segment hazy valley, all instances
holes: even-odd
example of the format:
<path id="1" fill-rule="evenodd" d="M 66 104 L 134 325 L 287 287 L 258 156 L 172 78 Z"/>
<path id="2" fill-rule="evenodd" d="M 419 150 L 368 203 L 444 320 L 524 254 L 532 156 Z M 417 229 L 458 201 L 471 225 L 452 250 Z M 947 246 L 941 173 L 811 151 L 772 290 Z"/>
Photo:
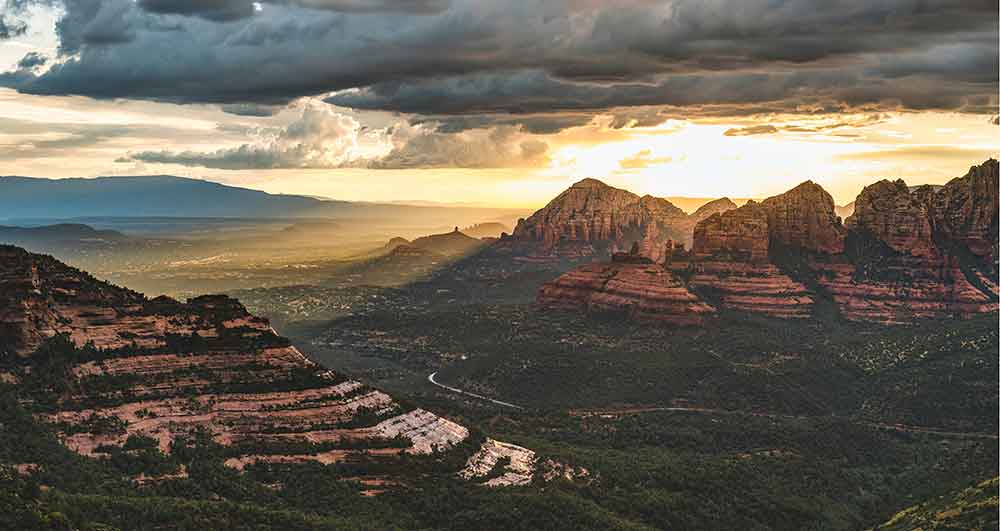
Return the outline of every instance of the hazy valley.
<path id="1" fill-rule="evenodd" d="M 54 258 L 7 246 L 0 251 L 4 411 L 3 478 L 10 518 L 58 520 L 82 529 L 100 522 L 120 528 L 192 527 L 204 522 L 308 528 L 466 528 L 474 522 L 516 528 L 784 528 L 862 529 L 920 518 L 977 526 L 995 519 L 995 498 L 981 498 L 997 474 L 997 162 L 991 159 L 941 188 L 913 189 L 888 180 L 865 187 L 845 221 L 824 189 L 809 182 L 780 195 L 738 206 L 727 199 L 707 201 L 688 214 L 665 199 L 638 196 L 593 180 L 580 181 L 533 214 L 509 220 L 507 212 L 434 209 L 432 215 L 455 220 L 427 227 L 435 218 L 337 218 L 83 218 L 70 224 L 14 225 L 0 228 L 1 240 Z"/>

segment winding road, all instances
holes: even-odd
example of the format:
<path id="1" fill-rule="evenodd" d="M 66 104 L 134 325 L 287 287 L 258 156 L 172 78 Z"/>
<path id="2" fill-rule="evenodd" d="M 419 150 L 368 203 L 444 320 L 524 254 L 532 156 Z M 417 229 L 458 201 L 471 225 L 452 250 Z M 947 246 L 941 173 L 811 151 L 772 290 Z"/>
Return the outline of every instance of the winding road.
<path id="1" fill-rule="evenodd" d="M 498 400 L 474 393 L 439 383 L 435 379 L 437 372 L 433 372 L 428 377 L 428 381 L 434 385 L 447 390 L 457 393 L 469 396 L 490 402 L 505 407 L 517 409 L 523 409 L 523 407 L 511 403 Z"/>

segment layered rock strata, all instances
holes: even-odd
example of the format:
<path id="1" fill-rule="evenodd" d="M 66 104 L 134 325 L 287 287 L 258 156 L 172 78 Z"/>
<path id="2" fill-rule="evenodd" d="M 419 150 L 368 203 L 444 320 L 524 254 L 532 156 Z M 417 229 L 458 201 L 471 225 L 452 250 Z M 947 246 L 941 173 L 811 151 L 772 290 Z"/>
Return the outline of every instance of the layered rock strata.
<path id="1" fill-rule="evenodd" d="M 537 297 L 537 304 L 542 307 L 556 307 L 588 310 L 592 312 L 622 314 L 636 319 L 661 321 L 679 325 L 699 325 L 715 313 L 715 309 L 702 301 L 688 290 L 683 283 L 661 265 L 634 253 L 630 254 L 620 253 L 609 263 L 592 263 L 577 268 L 542 286 Z"/>

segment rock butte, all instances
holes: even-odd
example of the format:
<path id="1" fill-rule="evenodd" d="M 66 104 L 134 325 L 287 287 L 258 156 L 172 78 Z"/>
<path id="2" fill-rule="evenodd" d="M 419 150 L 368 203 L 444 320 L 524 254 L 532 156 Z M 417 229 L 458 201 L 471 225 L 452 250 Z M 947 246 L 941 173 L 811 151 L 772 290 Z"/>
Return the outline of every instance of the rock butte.
<path id="1" fill-rule="evenodd" d="M 851 320 L 897 324 L 932 318 L 961 318 L 998 310 L 998 161 L 990 159 L 943 186 L 907 187 L 903 181 L 881 181 L 865 188 L 853 204 L 854 212 L 844 223 L 837 215 L 832 198 L 818 185 L 809 180 L 782 194 L 737 208 L 713 212 L 694 225 L 690 252 L 670 241 L 657 252 L 650 252 L 648 235 L 633 239 L 636 254 L 646 257 L 647 263 L 637 264 L 635 259 L 584 265 L 541 287 L 536 301 L 543 307 L 575 307 L 596 310 L 618 309 L 636 317 L 682 324 L 700 324 L 714 312 L 705 310 L 711 304 L 734 310 L 753 312 L 781 318 L 809 318 L 817 297 L 832 298 L 843 317 Z M 559 216 L 549 212 L 529 218 L 525 228 L 562 226 L 537 222 Z M 580 227 L 589 224 L 578 217 L 573 222 Z M 795 280 L 785 270 L 797 270 Z M 588 182 L 587 189 L 599 188 Z"/>
<path id="2" fill-rule="evenodd" d="M 606 257 L 618 250 L 627 248 L 637 240 L 644 255 L 654 260 L 662 260 L 663 245 L 668 240 L 680 241 L 690 246 L 694 224 L 710 215 L 737 207 L 730 199 L 722 198 L 708 203 L 689 215 L 665 199 L 647 195 L 642 197 L 627 191 L 609 186 L 595 179 L 584 179 L 573 185 L 528 218 L 520 220 L 511 235 L 501 239 L 501 244 L 517 248 L 527 255 L 554 256 L 573 258 L 596 256 Z"/>
<path id="3" fill-rule="evenodd" d="M 588 264 L 580 267 L 543 286 L 539 291 L 537 301 L 540 306 L 549 307 L 585 308 L 590 311 L 604 313 L 620 313 L 638 319 L 663 321 L 678 325 L 701 325 L 706 317 L 715 313 L 715 309 L 690 292 L 674 275 L 660 265 L 640 255 L 637 244 L 630 253 L 615 253 L 612 262 Z"/>
<path id="4" fill-rule="evenodd" d="M 165 297 L 152 298 L 109 284 L 47 256 L 34 254 L 12 246 L 0 246 L 0 352 L 30 364 L 33 352 L 47 338 L 62 333 L 79 347 L 92 343 L 89 358 L 70 365 L 66 377 L 74 383 L 52 396 L 53 408 L 37 417 L 54 424 L 64 445 L 85 456 L 102 457 L 109 446 L 121 447 L 132 434 L 153 437 L 161 451 L 169 453 L 177 439 L 205 432 L 216 443 L 231 448 L 234 454 L 224 464 L 239 470 L 254 462 L 313 462 L 328 463 L 395 459 L 402 453 L 422 454 L 450 450 L 470 437 L 469 429 L 422 409 L 407 408 L 387 394 L 315 364 L 274 331 L 266 320 L 249 314 L 239 302 L 226 296 L 204 296 L 181 302 Z M 515 485 L 530 481 L 535 468 L 533 460 L 517 464 Z M 15 384 L 31 380 L 29 372 L 21 375 L 5 374 L 4 380 Z M 521 448 L 487 440 L 481 453 L 497 447 Z M 97 427 L 112 418 L 120 428 L 110 430 Z"/>

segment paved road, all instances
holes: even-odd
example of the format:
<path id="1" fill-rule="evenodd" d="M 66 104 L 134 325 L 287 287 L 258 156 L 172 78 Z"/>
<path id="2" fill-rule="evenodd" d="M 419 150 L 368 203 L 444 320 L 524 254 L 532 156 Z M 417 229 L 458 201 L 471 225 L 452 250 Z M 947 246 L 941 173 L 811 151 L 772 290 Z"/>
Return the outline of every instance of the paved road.
<path id="1" fill-rule="evenodd" d="M 456 388 L 439 383 L 435 379 L 437 372 L 433 372 L 428 377 L 428 381 L 434 385 L 453 392 L 466 395 L 493 403 L 499 405 L 510 408 L 519 409 L 523 409 L 523 407 L 507 402 L 502 401 L 483 396 L 478 394 Z"/>

